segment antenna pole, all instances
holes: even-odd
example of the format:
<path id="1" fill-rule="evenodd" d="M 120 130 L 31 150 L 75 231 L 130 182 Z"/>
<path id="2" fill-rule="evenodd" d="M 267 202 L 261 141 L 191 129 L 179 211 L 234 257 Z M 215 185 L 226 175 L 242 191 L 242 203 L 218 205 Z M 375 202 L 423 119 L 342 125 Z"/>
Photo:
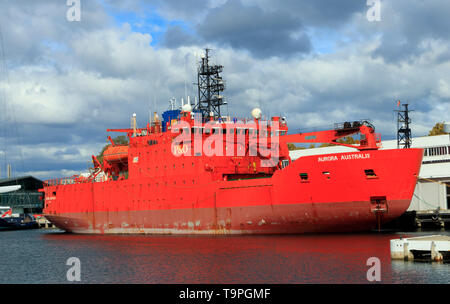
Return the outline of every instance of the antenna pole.
<path id="1" fill-rule="evenodd" d="M 223 70 L 223 66 L 219 65 L 214 65 L 210 66 L 209 59 L 209 53 L 210 49 L 205 49 L 205 56 L 202 56 L 198 70 L 198 79 L 197 83 L 198 89 L 198 102 L 193 109 L 201 112 L 204 120 L 210 118 L 211 116 L 216 119 L 221 117 L 221 106 L 226 104 L 226 102 L 221 94 L 225 90 L 225 85 L 221 75 L 220 74 Z"/>
<path id="2" fill-rule="evenodd" d="M 408 113 L 412 111 L 408 109 L 408 105 L 407 103 L 401 105 L 405 108 L 402 110 L 396 110 L 397 113 L 398 111 L 397 128 L 397 147 L 398 149 L 403 148 L 410 148 L 411 146 L 411 136 L 412 138 L 410 126 L 411 120 Z M 399 105 L 400 106 L 400 102 Z"/>

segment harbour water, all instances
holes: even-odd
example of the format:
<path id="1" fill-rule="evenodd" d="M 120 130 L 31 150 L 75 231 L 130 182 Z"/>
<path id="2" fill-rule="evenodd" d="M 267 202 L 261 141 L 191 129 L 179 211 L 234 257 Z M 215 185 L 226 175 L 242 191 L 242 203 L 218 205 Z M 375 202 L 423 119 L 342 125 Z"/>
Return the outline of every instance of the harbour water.
<path id="1" fill-rule="evenodd" d="M 392 232 L 353 234 L 251 236 L 214 237 L 202 236 L 96 235 L 82 235 L 68 234 L 56 229 L 39 229 L 19 231 L 0 231 L 0 283 L 69 283 L 66 274 L 70 266 L 65 264 L 70 257 L 79 258 L 81 265 L 81 283 L 276 283 L 358 283 L 374 284 L 366 279 L 369 268 L 366 261 L 371 257 L 377 257 L 381 263 L 381 283 L 440 283 L 445 284 L 450 283 L 450 263 L 427 263 L 396 261 L 391 261 L 390 256 L 389 240 L 394 238 L 436 234 L 450 235 L 450 232 L 412 232 L 404 233 Z"/>

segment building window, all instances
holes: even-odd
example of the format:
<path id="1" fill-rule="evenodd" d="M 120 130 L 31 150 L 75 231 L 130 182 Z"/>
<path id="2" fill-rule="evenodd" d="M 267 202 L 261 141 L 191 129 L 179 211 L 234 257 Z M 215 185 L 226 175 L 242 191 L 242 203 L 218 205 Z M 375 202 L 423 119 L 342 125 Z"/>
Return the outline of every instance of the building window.
<path id="1" fill-rule="evenodd" d="M 424 156 L 435 156 L 446 155 L 450 154 L 450 146 L 440 146 L 442 147 L 437 147 L 425 148 L 424 151 Z"/>

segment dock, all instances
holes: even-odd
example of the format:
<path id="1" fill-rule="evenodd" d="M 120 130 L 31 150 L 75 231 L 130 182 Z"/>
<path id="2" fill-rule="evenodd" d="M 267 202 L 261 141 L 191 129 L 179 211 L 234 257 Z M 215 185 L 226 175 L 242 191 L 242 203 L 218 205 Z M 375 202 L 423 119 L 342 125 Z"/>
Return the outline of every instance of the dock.
<path id="1" fill-rule="evenodd" d="M 416 228 L 421 228 L 426 225 L 427 226 L 437 226 L 441 228 L 441 229 L 445 229 L 446 223 L 448 228 L 448 223 L 450 223 L 450 210 L 446 209 L 443 210 L 439 208 L 435 210 L 431 210 L 417 211 L 415 217 Z"/>
<path id="2" fill-rule="evenodd" d="M 391 259 L 396 260 L 403 260 L 407 261 L 411 260 L 424 261 L 436 261 L 434 262 L 447 261 L 450 259 L 450 236 L 438 235 L 430 235 L 432 236 L 427 236 L 407 238 L 403 238 L 390 240 Z"/>

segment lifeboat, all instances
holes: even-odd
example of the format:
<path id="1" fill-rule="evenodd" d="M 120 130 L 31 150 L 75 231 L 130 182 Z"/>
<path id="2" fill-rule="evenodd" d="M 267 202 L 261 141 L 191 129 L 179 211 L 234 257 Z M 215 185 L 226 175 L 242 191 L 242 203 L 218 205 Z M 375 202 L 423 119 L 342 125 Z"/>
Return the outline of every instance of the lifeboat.
<path id="1" fill-rule="evenodd" d="M 109 163 L 127 162 L 128 158 L 128 146 L 122 145 L 124 146 L 110 146 L 104 151 L 103 155 L 103 159 Z"/>

